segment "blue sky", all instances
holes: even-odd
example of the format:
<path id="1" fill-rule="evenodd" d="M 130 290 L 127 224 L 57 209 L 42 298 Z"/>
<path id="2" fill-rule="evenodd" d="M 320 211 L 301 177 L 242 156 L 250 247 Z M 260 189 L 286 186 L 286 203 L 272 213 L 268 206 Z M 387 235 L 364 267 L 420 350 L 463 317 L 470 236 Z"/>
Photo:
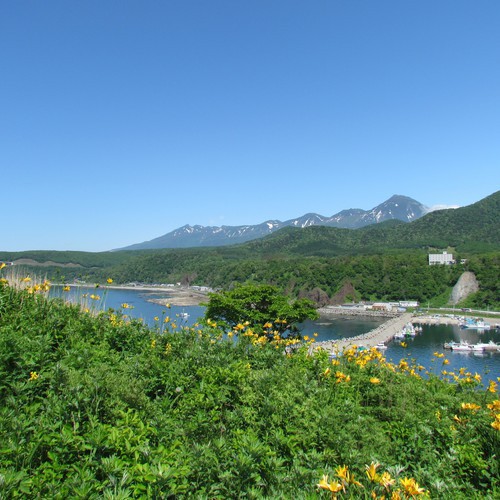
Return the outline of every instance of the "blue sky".
<path id="1" fill-rule="evenodd" d="M 500 135 L 500 1 L 423 0 L 227 1 L 76 0 L 0 1 L 0 167 L 2 178 L 0 251 L 40 249 L 103 251 L 155 238 L 185 224 L 218 225 L 256 224 L 269 219 L 286 220 L 312 211 L 329 217 L 345 208 L 370 209 L 396 193 L 412 197 L 426 205 L 469 205 L 499 189 Z"/>

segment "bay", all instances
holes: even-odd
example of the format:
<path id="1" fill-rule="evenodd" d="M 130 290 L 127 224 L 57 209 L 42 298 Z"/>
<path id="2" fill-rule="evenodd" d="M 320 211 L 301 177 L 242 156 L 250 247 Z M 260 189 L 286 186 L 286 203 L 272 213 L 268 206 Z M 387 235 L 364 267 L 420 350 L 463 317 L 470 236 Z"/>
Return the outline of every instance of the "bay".
<path id="1" fill-rule="evenodd" d="M 150 301 L 157 298 L 169 299 L 165 293 L 140 290 L 101 287 L 97 288 L 93 287 L 72 286 L 69 292 L 65 292 L 61 286 L 52 286 L 49 297 L 64 299 L 73 303 L 78 303 L 90 309 L 101 310 L 113 309 L 117 311 L 122 310 L 124 314 L 137 319 L 142 319 L 148 326 L 154 326 L 158 322 L 153 318 L 157 317 L 159 321 L 163 321 L 167 315 L 172 319 L 177 320 L 178 325 L 193 326 L 199 318 L 203 317 L 205 308 L 201 306 L 187 306 L 183 307 L 171 305 L 170 308 Z M 96 300 L 90 299 L 91 295 L 98 296 Z M 123 308 L 124 303 L 129 307 Z"/>
<path id="2" fill-rule="evenodd" d="M 455 325 L 423 325 L 422 332 L 406 342 L 407 347 L 403 347 L 399 342 L 390 341 L 384 355 L 388 360 L 398 363 L 403 357 L 423 366 L 431 373 L 439 374 L 444 370 L 457 372 L 461 367 L 472 373 L 478 373 L 486 383 L 500 376 L 500 353 L 486 353 L 460 352 L 445 350 L 443 346 L 444 342 L 465 340 L 471 343 L 495 341 L 500 344 L 500 332 L 495 329 L 487 330 L 482 333 L 478 330 L 464 330 Z M 178 306 L 172 305 L 169 309 L 150 300 L 155 299 L 168 299 L 169 295 L 164 292 L 101 287 L 97 288 L 72 287 L 70 292 L 63 292 L 62 287 L 53 286 L 50 293 L 50 297 L 60 297 L 80 304 L 84 298 L 87 304 L 101 310 L 110 308 L 120 310 L 132 317 L 141 319 L 151 327 L 168 316 L 176 321 L 178 325 L 192 326 L 203 317 L 205 308 L 201 306 Z M 311 337 L 316 333 L 316 341 L 322 341 L 352 337 L 368 332 L 384 322 L 385 318 L 353 317 L 321 317 L 315 321 L 308 320 L 301 325 L 303 335 Z M 99 295 L 99 300 L 89 299 L 90 295 Z M 131 308 L 123 309 L 122 304 L 128 304 Z M 437 357 L 435 353 L 444 354 L 444 358 Z M 448 359 L 448 364 L 443 364 L 444 359 Z"/>

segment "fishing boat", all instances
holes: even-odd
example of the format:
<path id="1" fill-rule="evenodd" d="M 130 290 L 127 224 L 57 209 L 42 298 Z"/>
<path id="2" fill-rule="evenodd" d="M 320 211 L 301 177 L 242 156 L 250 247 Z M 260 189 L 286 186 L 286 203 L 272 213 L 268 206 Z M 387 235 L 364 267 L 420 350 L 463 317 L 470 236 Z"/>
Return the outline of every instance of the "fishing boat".
<path id="1" fill-rule="evenodd" d="M 490 324 L 485 322 L 482 318 L 468 318 L 460 325 L 462 329 L 471 329 L 488 330 L 492 327 L 491 326 Z"/>
<path id="2" fill-rule="evenodd" d="M 414 326 L 411 322 L 408 322 L 403 328 L 401 332 L 401 334 L 403 335 L 403 339 L 405 337 L 412 337 L 416 336 L 416 332 L 417 333 Z"/>
<path id="3" fill-rule="evenodd" d="M 487 343 L 479 343 L 474 345 L 474 350 L 478 350 L 494 352 L 500 352 L 500 344 L 497 344 L 491 340 Z"/>
<path id="4" fill-rule="evenodd" d="M 461 341 L 458 343 L 452 343 L 454 344 L 450 346 L 453 351 L 472 352 L 473 348 L 473 346 L 467 342 L 465 341 Z"/>

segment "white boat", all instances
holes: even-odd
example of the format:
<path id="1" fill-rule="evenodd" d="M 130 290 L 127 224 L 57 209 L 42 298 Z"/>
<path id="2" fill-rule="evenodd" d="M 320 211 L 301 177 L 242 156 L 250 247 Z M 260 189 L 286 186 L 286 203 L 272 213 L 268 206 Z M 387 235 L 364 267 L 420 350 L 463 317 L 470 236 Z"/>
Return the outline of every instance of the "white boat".
<path id="1" fill-rule="evenodd" d="M 450 348 L 454 351 L 459 351 L 472 352 L 473 348 L 472 345 L 465 341 L 461 341 L 460 343 L 453 343 Z"/>
<path id="2" fill-rule="evenodd" d="M 187 312 L 183 311 L 180 314 L 179 312 L 179 317 L 183 319 L 187 319 L 189 318 L 189 314 Z"/>
<path id="3" fill-rule="evenodd" d="M 487 343 L 479 343 L 474 346 L 474 350 L 492 351 L 493 352 L 499 351 L 500 353 L 500 344 L 497 344 L 491 340 Z"/>
<path id="4" fill-rule="evenodd" d="M 411 322 L 408 322 L 403 328 L 401 333 L 406 337 L 412 337 L 416 336 L 416 332 L 415 328 Z"/>
<path id="5" fill-rule="evenodd" d="M 479 319 L 473 319 L 467 318 L 466 321 L 461 324 L 461 328 L 466 329 L 472 329 L 489 330 L 492 326 L 484 321 L 485 320 Z"/>
<path id="6" fill-rule="evenodd" d="M 387 349 L 387 345 L 386 347 L 385 343 L 381 342 L 374 346 L 378 350 L 385 350 Z"/>

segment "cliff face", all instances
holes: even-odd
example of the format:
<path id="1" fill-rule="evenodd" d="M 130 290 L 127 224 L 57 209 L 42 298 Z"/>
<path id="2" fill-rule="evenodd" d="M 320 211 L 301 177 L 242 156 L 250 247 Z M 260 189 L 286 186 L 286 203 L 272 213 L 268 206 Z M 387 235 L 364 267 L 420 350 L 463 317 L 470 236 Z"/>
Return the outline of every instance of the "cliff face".
<path id="1" fill-rule="evenodd" d="M 453 289 L 451 295 L 450 302 L 453 306 L 457 304 L 463 300 L 468 296 L 473 293 L 477 292 L 479 289 L 479 285 L 475 276 L 473 272 L 464 272 L 460 277 Z"/>

